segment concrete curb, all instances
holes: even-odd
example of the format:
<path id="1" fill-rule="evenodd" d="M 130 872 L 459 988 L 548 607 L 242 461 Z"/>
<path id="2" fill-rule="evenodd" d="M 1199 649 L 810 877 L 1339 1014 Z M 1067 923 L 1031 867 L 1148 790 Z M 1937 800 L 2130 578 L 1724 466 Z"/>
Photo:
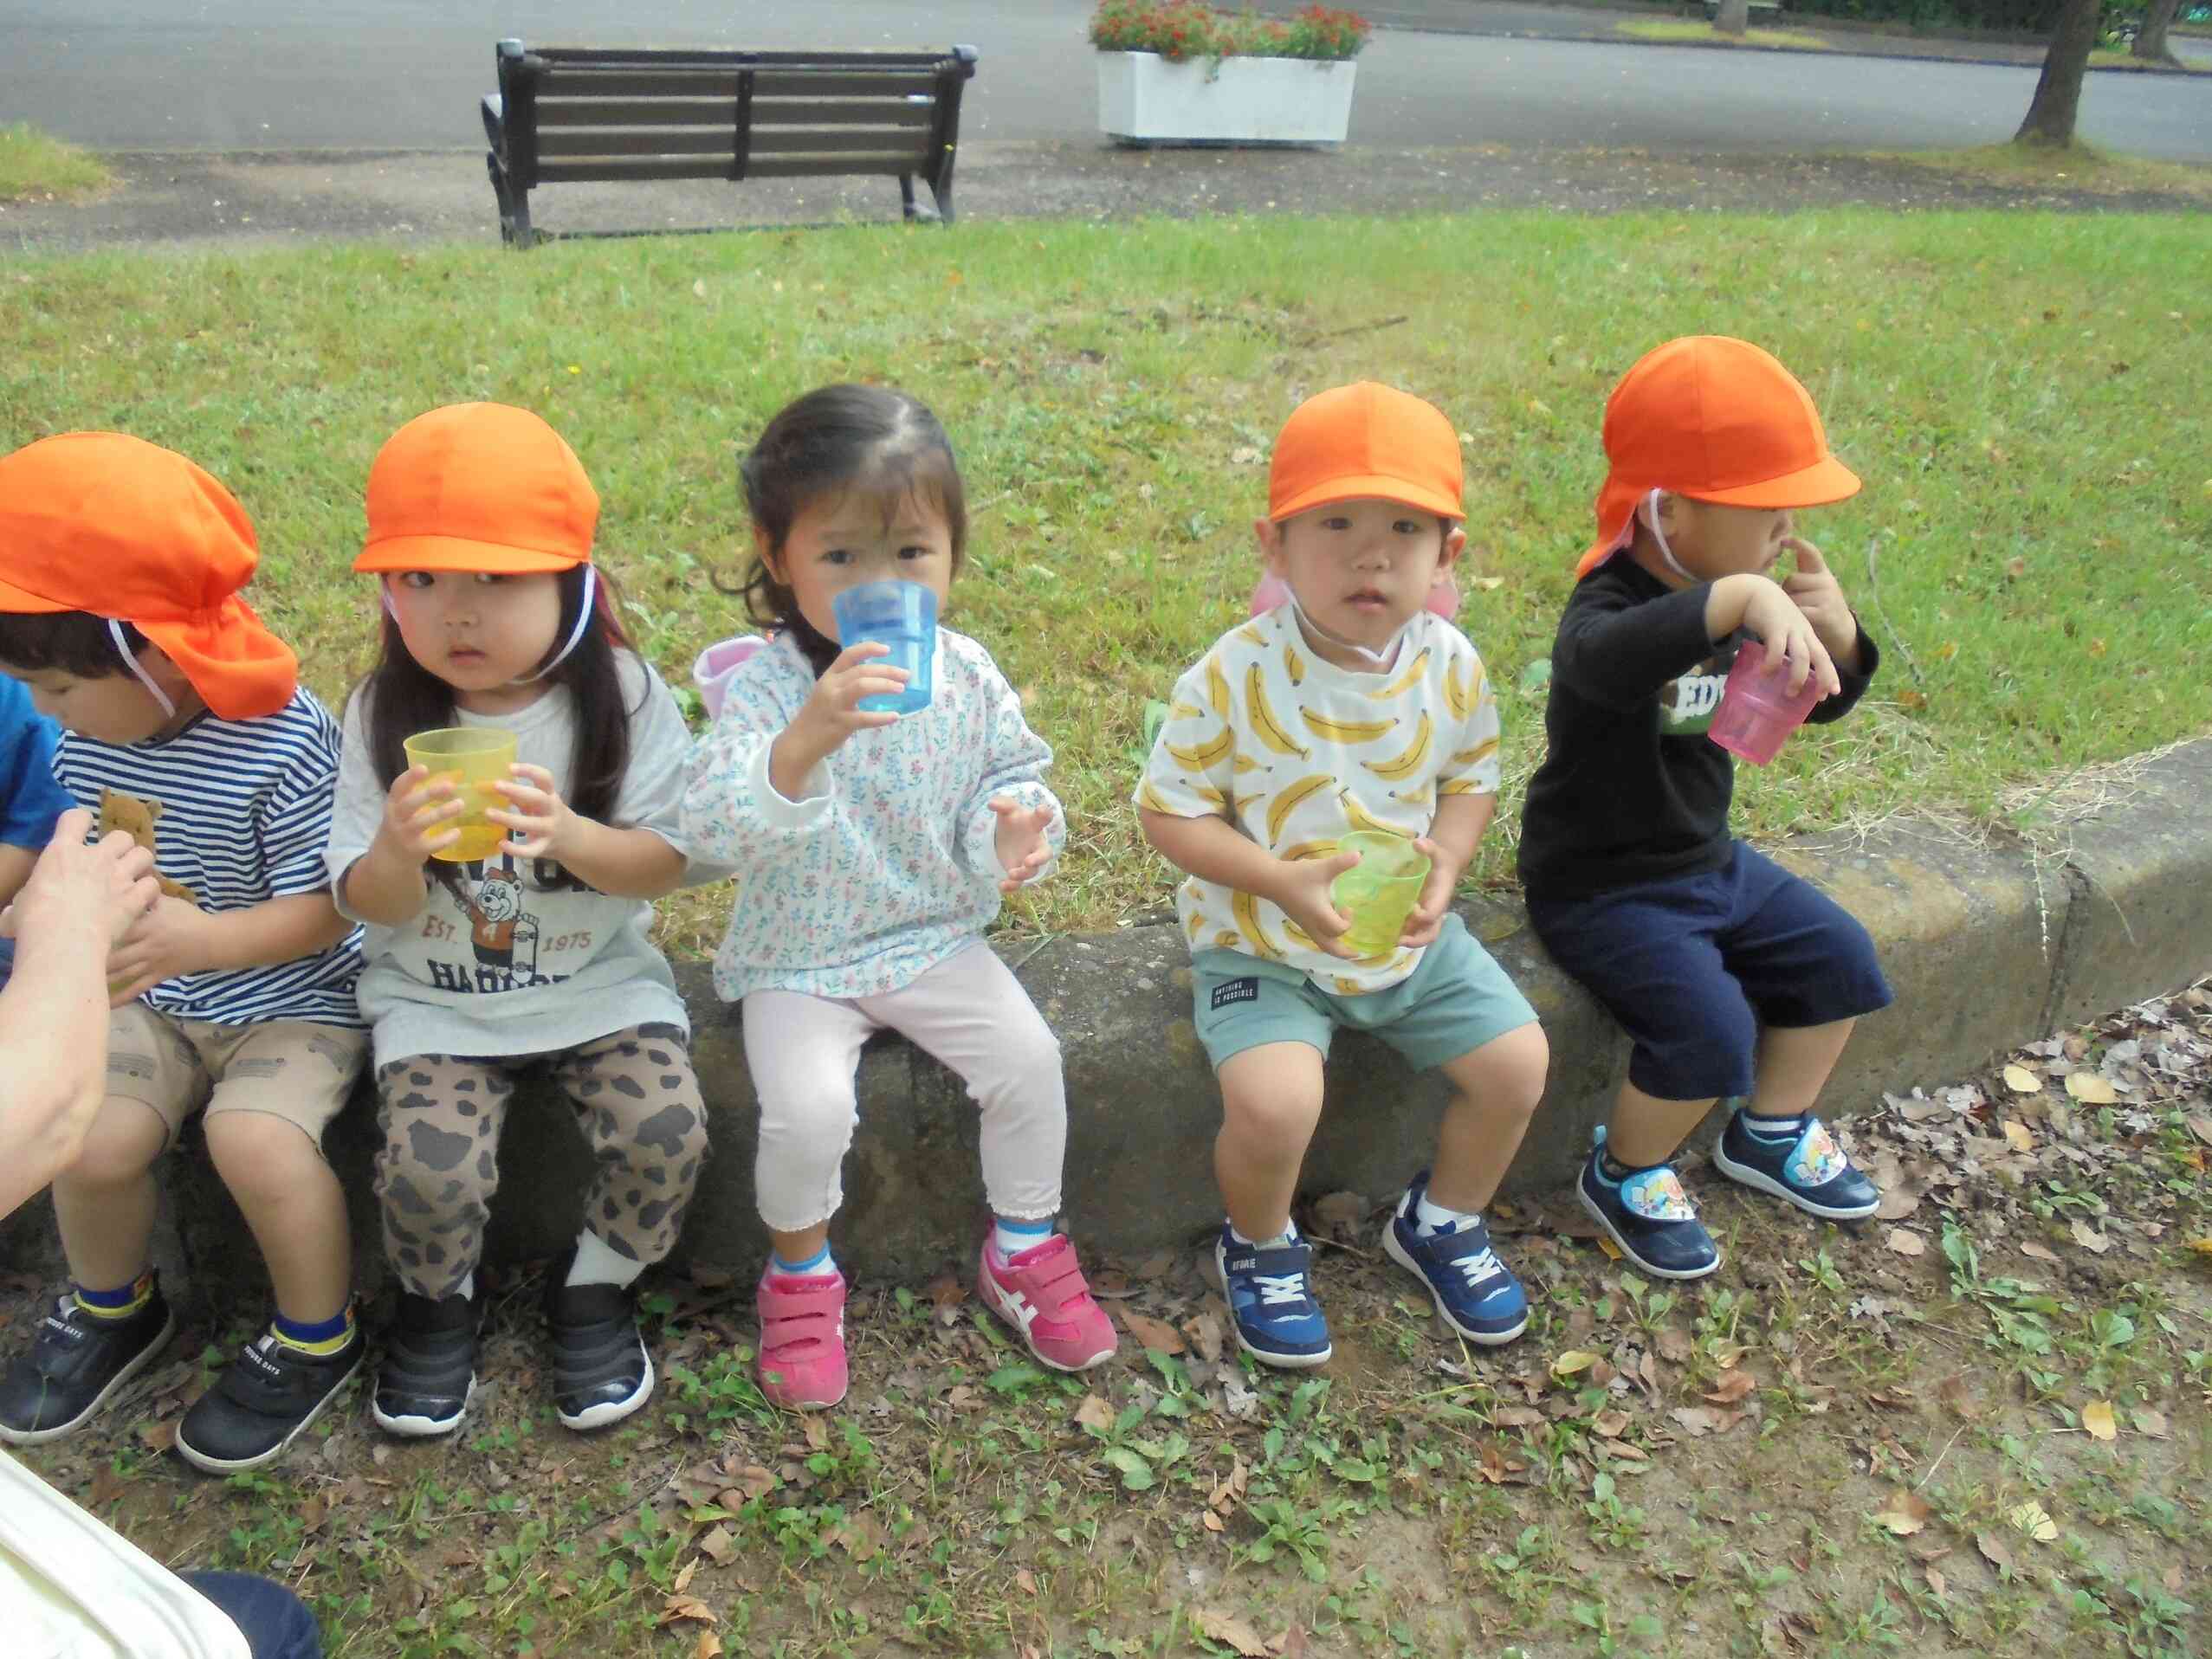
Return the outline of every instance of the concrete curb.
<path id="1" fill-rule="evenodd" d="M 1830 1114 L 1847 1117 L 1890 1089 L 1964 1076 L 2017 1043 L 2189 982 L 2212 968 L 2212 739 L 2143 759 L 2073 831 L 2073 849 L 2061 856 L 1976 846 L 1932 824 L 1903 822 L 1862 836 L 1830 832 L 1769 849 L 1848 907 L 1873 933 L 1898 1002 L 1858 1033 L 1825 1100 Z M 1190 1019 L 1187 954 L 1178 929 L 1167 923 L 1045 944 L 1018 968 L 1063 1043 L 1071 1106 L 1069 1224 L 1094 1249 L 1133 1254 L 1187 1241 L 1219 1219 L 1210 1158 L 1219 1101 Z M 835 1230 L 841 1258 L 858 1270 L 915 1279 L 971 1254 L 984 1222 L 973 1109 L 954 1077 L 899 1039 L 871 1042 L 860 1066 L 862 1124 L 846 1168 L 847 1201 Z M 1513 1191 L 1545 1191 L 1566 1182 L 1620 1081 L 1627 1050 L 1618 1028 L 1541 952 L 1517 901 L 1483 901 L 1462 912 L 1543 1015 L 1554 1055 L 1547 1104 L 1508 1182 Z M 1329 1068 L 1329 1108 L 1305 1166 L 1306 1189 L 1389 1195 L 1427 1159 L 1443 1088 L 1371 1040 L 1344 1036 Z M 754 1272 L 766 1248 L 753 1202 L 752 1152 L 758 1118 L 734 1010 L 715 999 L 704 966 L 684 965 L 677 977 L 699 1023 L 695 1043 L 715 1142 L 677 1257 Z M 489 1256 L 505 1262 L 551 1255 L 572 1238 L 587 1163 L 580 1139 L 550 1126 L 567 1107 L 543 1090 L 519 1098 L 506 1140 Z M 197 1150 L 171 1168 L 165 1192 L 182 1247 L 164 1260 L 206 1282 L 258 1271 L 237 1214 Z M 333 1129 L 329 1154 L 352 1199 L 364 1290 L 384 1282 L 370 1184 L 375 1114 L 363 1099 Z M 12 1265 L 58 1268 L 49 1210 L 30 1206 L 0 1236 Z"/>

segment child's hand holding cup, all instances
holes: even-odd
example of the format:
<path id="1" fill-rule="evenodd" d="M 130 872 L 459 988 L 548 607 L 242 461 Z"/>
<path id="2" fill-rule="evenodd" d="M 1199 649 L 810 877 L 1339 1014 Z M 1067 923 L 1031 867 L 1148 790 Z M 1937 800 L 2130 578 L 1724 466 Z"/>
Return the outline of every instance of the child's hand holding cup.
<path id="1" fill-rule="evenodd" d="M 463 862 L 484 861 L 495 854 L 508 831 L 486 816 L 490 810 L 507 808 L 509 803 L 494 786 L 508 779 L 517 755 L 517 737 L 513 732 L 487 726 L 426 731 L 404 739 L 404 747 L 411 767 L 401 784 L 418 767 L 427 774 L 411 794 L 418 804 L 398 814 L 410 825 L 410 845 L 442 862 Z"/>

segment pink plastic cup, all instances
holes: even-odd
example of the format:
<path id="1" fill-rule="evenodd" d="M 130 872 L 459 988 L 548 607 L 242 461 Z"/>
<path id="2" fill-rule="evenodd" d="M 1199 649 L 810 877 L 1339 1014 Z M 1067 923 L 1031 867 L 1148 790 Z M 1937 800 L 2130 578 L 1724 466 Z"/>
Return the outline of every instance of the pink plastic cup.
<path id="1" fill-rule="evenodd" d="M 1793 696 L 1787 688 L 1787 666 L 1767 676 L 1759 672 L 1766 656 L 1762 644 L 1749 638 L 1741 644 L 1707 733 L 1713 742 L 1753 765 L 1768 765 L 1823 696 L 1815 675 L 1808 671 L 1802 688 Z"/>

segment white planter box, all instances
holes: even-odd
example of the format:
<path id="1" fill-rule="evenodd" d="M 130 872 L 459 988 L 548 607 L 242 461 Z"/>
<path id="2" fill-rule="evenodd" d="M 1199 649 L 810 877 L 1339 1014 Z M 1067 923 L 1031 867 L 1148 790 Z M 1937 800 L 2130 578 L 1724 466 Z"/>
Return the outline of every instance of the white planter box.
<path id="1" fill-rule="evenodd" d="M 1211 60 L 1193 58 L 1173 63 L 1155 54 L 1103 50 L 1097 54 L 1101 131 L 1122 141 L 1288 143 L 1342 142 L 1347 135 L 1356 61 L 1232 56 L 1219 60 L 1218 74 Z"/>

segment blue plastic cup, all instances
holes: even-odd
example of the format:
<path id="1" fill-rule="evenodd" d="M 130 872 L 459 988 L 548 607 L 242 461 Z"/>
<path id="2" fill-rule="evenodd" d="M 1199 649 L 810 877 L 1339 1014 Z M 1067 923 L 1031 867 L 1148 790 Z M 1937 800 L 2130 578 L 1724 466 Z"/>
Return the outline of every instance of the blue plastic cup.
<path id="1" fill-rule="evenodd" d="M 934 591 L 922 584 L 900 580 L 883 580 L 851 587 L 834 596 L 833 612 L 842 648 L 872 640 L 889 647 L 889 656 L 876 661 L 909 671 L 909 679 L 902 693 L 864 697 L 857 706 L 863 711 L 907 714 L 926 708 L 932 701 L 938 604 Z"/>

